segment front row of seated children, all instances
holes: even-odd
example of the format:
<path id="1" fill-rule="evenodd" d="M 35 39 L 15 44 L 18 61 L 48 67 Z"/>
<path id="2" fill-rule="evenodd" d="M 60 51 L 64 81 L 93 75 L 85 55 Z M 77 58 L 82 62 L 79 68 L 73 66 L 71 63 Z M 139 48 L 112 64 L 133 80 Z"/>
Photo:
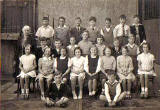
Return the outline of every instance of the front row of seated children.
<path id="1" fill-rule="evenodd" d="M 122 55 L 117 56 L 117 58 L 113 57 L 112 54 L 111 48 L 106 46 L 103 51 L 104 56 L 98 56 L 98 50 L 96 45 L 92 45 L 89 50 L 90 54 L 85 57 L 84 58 L 83 53 L 80 47 L 75 47 L 74 52 L 74 57 L 70 58 L 67 55 L 68 49 L 63 47 L 59 50 L 60 52 L 60 57 L 53 59 L 51 53 L 51 48 L 45 48 L 43 57 L 39 59 L 38 65 L 39 67 L 39 73 L 37 77 L 35 72 L 36 66 L 36 59 L 34 55 L 30 53 L 31 46 L 27 45 L 25 48 L 25 55 L 20 56 L 20 65 L 21 73 L 17 76 L 20 77 L 21 87 L 21 92 L 24 97 L 29 98 L 29 87 L 28 89 L 29 81 L 29 77 L 36 77 L 39 81 L 40 88 L 41 92 L 41 99 L 47 103 L 47 105 L 54 105 L 61 106 L 67 103 L 68 99 L 65 95 L 66 92 L 65 89 L 68 86 L 65 86 L 70 79 L 71 84 L 73 99 L 83 99 L 83 85 L 86 78 L 88 81 L 89 96 L 95 95 L 97 91 L 98 81 L 99 77 L 102 84 L 102 92 L 100 96 L 101 100 L 107 101 L 109 106 L 113 106 L 117 103 L 124 98 L 131 98 L 131 84 L 135 81 L 136 77 L 133 73 L 134 68 L 132 58 L 128 54 L 129 49 L 125 45 L 121 49 Z M 142 48 L 143 52 L 137 56 L 138 66 L 138 75 L 140 76 L 141 92 L 141 97 L 148 98 L 148 80 L 149 76 L 153 76 L 157 75 L 153 72 L 154 57 L 149 51 L 150 48 L 148 42 L 142 43 Z M 75 89 L 78 80 L 79 93 L 77 94 Z M 119 81 L 115 81 L 115 76 L 118 76 Z M 47 84 L 47 91 L 46 93 L 44 84 Z M 121 83 L 123 92 L 121 94 Z M 61 75 L 57 75 L 57 73 L 61 73 Z M 115 44 L 119 41 L 114 41 Z M 115 47 L 115 51 L 117 47 L 116 44 Z M 25 88 L 24 85 L 24 79 L 25 81 Z M 54 78 L 54 83 L 53 81 Z"/>

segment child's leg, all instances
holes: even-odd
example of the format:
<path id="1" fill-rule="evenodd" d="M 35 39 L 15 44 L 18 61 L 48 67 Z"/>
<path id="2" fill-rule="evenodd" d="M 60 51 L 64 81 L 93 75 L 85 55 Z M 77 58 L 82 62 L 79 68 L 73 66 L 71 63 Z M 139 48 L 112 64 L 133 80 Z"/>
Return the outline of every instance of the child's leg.
<path id="1" fill-rule="evenodd" d="M 79 97 L 77 98 L 81 99 L 83 94 L 83 86 L 84 80 L 83 76 L 79 76 L 78 78 L 79 88 L 80 86 Z"/>
<path id="2" fill-rule="evenodd" d="M 118 102 L 122 100 L 126 97 L 127 92 L 122 92 L 118 98 L 117 101 Z"/>
<path id="3" fill-rule="evenodd" d="M 66 97 L 62 97 L 61 99 L 56 102 L 56 103 L 57 106 L 61 106 L 61 104 L 65 104 L 68 103 L 69 99 Z"/>
<path id="4" fill-rule="evenodd" d="M 141 89 L 141 94 L 145 93 L 144 92 L 144 86 L 145 88 L 144 83 L 144 75 L 140 75 L 140 79 Z"/>
<path id="5" fill-rule="evenodd" d="M 93 90 L 92 95 L 95 95 L 97 88 L 97 79 L 93 79 Z"/>
<path id="6" fill-rule="evenodd" d="M 102 90 L 104 90 L 104 85 L 106 81 L 106 79 L 102 79 Z"/>
<path id="7" fill-rule="evenodd" d="M 62 79 L 65 84 L 67 84 L 67 78 L 64 78 Z"/>
<path id="8" fill-rule="evenodd" d="M 47 87 L 49 88 L 50 85 L 52 81 L 52 78 L 48 78 L 47 81 Z"/>
<path id="9" fill-rule="evenodd" d="M 25 93 L 24 88 L 24 78 L 20 77 L 20 81 L 21 89 L 21 93 L 24 94 Z"/>
<path id="10" fill-rule="evenodd" d="M 129 79 L 127 79 L 127 87 L 128 91 L 127 89 L 127 94 L 130 95 L 131 91 L 131 85 L 132 81 Z"/>
<path id="11" fill-rule="evenodd" d="M 148 75 L 145 74 L 144 76 L 145 78 L 145 86 L 144 86 L 146 97 L 148 97 Z"/>
<path id="12" fill-rule="evenodd" d="M 40 78 L 39 79 L 39 83 L 41 92 L 41 96 L 44 96 L 44 78 L 42 77 Z"/>
<path id="13" fill-rule="evenodd" d="M 126 85 L 127 87 L 126 82 L 127 82 L 125 78 L 122 82 L 123 91 L 127 92 L 125 91 L 127 91 L 127 88 Z"/>
<path id="14" fill-rule="evenodd" d="M 75 91 L 76 81 L 77 77 L 76 76 L 72 76 L 71 79 L 71 84 L 73 97 L 75 99 L 77 99 L 77 96 Z"/>
<path id="15" fill-rule="evenodd" d="M 90 79 L 88 82 L 88 84 L 89 96 L 93 95 L 92 94 L 92 87 L 93 81 Z"/>
<path id="16" fill-rule="evenodd" d="M 26 90 L 26 94 L 29 94 L 29 76 L 27 74 L 25 77 L 25 84 Z"/>

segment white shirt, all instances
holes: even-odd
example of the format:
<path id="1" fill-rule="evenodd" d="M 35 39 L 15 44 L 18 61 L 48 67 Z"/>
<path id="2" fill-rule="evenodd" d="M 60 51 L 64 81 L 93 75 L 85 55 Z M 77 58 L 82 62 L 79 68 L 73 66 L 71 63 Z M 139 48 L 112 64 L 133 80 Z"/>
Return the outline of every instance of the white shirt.
<path id="1" fill-rule="evenodd" d="M 109 32 L 111 28 L 111 27 L 108 28 L 105 26 L 106 31 Z M 103 28 L 102 30 L 101 28 L 100 34 L 104 36 Z"/>
<path id="2" fill-rule="evenodd" d="M 114 29 L 113 32 L 114 38 L 118 37 L 123 36 L 123 25 L 122 24 L 118 24 Z M 128 25 L 124 24 L 124 34 L 125 36 L 129 36 L 130 32 L 130 27 Z"/>
<path id="3" fill-rule="evenodd" d="M 44 37 L 49 38 L 53 37 L 54 33 L 54 29 L 49 25 L 46 27 L 42 26 L 38 28 L 37 33 L 36 31 L 36 36 L 40 37 Z"/>

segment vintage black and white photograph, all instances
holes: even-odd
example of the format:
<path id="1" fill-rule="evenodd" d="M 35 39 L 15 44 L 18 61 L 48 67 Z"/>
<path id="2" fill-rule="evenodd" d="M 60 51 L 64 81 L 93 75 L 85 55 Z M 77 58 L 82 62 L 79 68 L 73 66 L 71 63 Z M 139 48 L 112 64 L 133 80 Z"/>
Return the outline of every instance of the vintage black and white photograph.
<path id="1" fill-rule="evenodd" d="M 0 39 L 1 37 L 0 48 L 1 52 L 0 59 L 0 109 L 3 110 L 160 110 L 160 0 L 0 0 Z"/>

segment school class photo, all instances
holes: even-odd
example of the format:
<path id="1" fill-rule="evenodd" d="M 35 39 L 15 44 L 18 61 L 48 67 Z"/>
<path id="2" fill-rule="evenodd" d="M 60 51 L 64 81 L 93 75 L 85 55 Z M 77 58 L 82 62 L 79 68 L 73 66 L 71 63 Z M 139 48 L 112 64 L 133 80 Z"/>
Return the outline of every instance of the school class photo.
<path id="1" fill-rule="evenodd" d="M 144 109 L 148 110 L 152 109 L 156 110 L 160 110 L 160 46 L 160 30 L 159 26 L 160 18 L 160 0 L 84 0 L 43 0 L 0 0 L 1 16 L 1 66 L 0 85 L 1 91 L 0 100 L 2 110 L 17 110 L 34 109 L 32 110 L 64 109 L 69 110 L 73 109 L 80 110 L 90 110 L 119 109 L 117 110 L 128 109 L 139 110 Z"/>

